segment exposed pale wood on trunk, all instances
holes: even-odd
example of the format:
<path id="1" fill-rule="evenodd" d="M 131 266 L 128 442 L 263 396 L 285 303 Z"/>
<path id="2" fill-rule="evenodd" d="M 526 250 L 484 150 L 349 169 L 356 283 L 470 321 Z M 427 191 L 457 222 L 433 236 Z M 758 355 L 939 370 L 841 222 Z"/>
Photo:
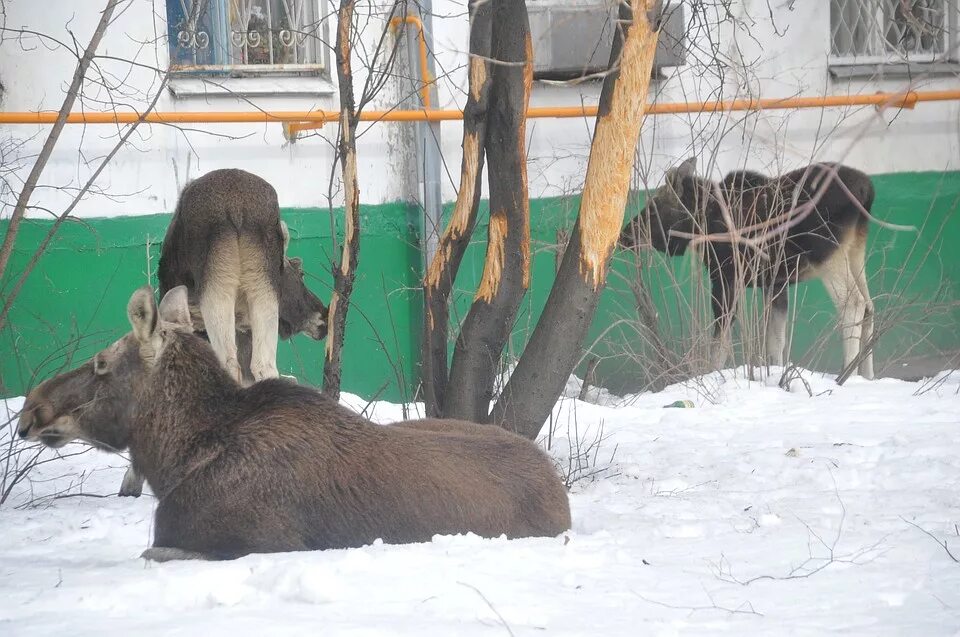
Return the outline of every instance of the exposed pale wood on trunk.
<path id="1" fill-rule="evenodd" d="M 532 83 L 532 47 L 525 3 L 506 0 L 494 0 L 491 48 L 493 60 L 490 105 L 487 117 L 485 142 L 488 165 L 491 217 L 485 266 L 475 300 L 464 321 L 455 349 L 443 414 L 477 422 L 487 421 L 497 366 L 512 329 L 516 314 L 529 282 L 529 205 L 527 191 L 525 137 L 525 115 Z"/>
<path id="2" fill-rule="evenodd" d="M 424 279 L 425 308 L 424 335 L 422 354 L 422 382 L 427 415 L 441 416 L 448 380 L 447 356 L 448 351 L 449 297 L 463 257 L 474 229 L 480 199 L 487 117 L 492 79 L 490 72 L 492 5 L 488 0 L 475 0 L 471 5 L 471 18 L 469 91 L 464 111 L 463 153 L 460 186 L 452 216 L 439 242 L 438 249 Z"/>
<path id="3" fill-rule="evenodd" d="M 347 314 L 355 280 L 359 248 L 359 192 L 356 151 L 356 130 L 359 119 L 356 110 L 351 62 L 351 41 L 355 5 L 354 0 L 343 0 L 338 11 L 338 27 L 335 47 L 341 110 L 340 124 L 339 155 L 345 198 L 344 210 L 345 226 L 340 265 L 333 268 L 334 288 L 328 312 L 328 330 L 323 379 L 323 392 L 331 398 L 339 399 L 342 370 L 342 351 Z"/>
<path id="4" fill-rule="evenodd" d="M 640 126 L 644 116 L 658 32 L 654 31 L 647 17 L 654 0 L 633 0 L 620 4 L 618 29 L 611 49 L 610 72 L 604 81 L 579 214 L 556 279 L 544 309 L 526 348 L 494 408 L 491 421 L 531 438 L 537 436 L 581 353 L 582 343 L 593 317 L 622 221 Z"/>

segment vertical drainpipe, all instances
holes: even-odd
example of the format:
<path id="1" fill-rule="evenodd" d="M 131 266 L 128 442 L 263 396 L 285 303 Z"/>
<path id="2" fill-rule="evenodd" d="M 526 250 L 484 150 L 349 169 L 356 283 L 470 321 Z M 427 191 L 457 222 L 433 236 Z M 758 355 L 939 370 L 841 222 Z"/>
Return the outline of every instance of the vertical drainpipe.
<path id="1" fill-rule="evenodd" d="M 440 145 L 440 122 L 418 122 L 416 133 L 418 172 L 422 186 L 423 226 L 423 273 L 425 273 L 437 250 L 439 234 L 442 230 L 441 160 Z M 436 77 L 436 70 L 432 21 L 432 0 L 420 0 L 418 4 L 427 48 L 427 65 L 430 78 L 420 78 L 421 82 Z M 411 57 L 411 69 L 420 69 L 413 52 L 417 51 L 416 40 L 408 35 L 407 47 Z M 429 87 L 431 104 L 435 108 L 439 108 L 437 86 L 435 81 Z M 411 29 L 408 33 L 416 33 Z"/>

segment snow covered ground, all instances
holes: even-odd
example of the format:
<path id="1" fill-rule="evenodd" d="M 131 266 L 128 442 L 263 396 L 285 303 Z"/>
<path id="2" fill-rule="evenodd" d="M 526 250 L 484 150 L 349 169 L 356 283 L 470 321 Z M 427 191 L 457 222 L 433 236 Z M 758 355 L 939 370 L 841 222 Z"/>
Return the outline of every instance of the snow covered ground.
<path id="1" fill-rule="evenodd" d="M 150 544 L 153 498 L 114 498 L 125 467 L 120 458 L 92 451 L 42 465 L 0 510 L 0 635 L 290 635 L 605 635 L 745 634 L 960 635 L 960 567 L 936 541 L 943 540 L 960 559 L 960 372 L 922 383 L 853 379 L 841 388 L 820 374 L 804 373 L 813 397 L 799 380 L 786 392 L 773 381 L 750 382 L 729 373 L 622 400 L 603 394 L 600 406 L 564 398 L 555 411 L 552 452 L 566 472 L 575 467 L 571 496 L 574 529 L 560 537 L 512 541 L 465 536 L 439 537 L 425 544 L 255 556 L 223 563 L 147 563 L 137 557 Z M 384 422 L 401 417 L 399 405 L 372 404 L 374 419 Z M 695 401 L 692 409 L 663 408 L 678 398 Z M 348 396 L 347 403 L 361 410 L 365 402 Z M 85 450 L 71 444 L 62 454 Z"/>

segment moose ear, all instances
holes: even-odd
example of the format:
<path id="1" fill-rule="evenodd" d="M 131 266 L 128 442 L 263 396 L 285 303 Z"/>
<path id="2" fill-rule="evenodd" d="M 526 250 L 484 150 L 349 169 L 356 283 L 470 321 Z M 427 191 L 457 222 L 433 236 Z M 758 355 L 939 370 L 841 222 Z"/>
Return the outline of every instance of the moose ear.
<path id="1" fill-rule="evenodd" d="M 136 290 L 132 295 L 127 306 L 127 315 L 132 327 L 134 335 L 141 343 L 147 342 L 156 330 L 158 319 L 157 307 L 152 288 L 147 285 Z"/>
<path id="2" fill-rule="evenodd" d="M 108 374 L 110 370 L 113 360 L 114 359 L 105 352 L 98 352 L 93 359 L 93 363 L 94 373 L 98 376 L 102 376 Z"/>
<path id="3" fill-rule="evenodd" d="M 192 332 L 192 323 L 189 308 L 187 286 L 181 285 L 170 289 L 164 296 L 159 305 L 159 312 L 160 318 L 166 322 L 172 323 L 179 326 L 189 328 Z"/>
<path id="4" fill-rule="evenodd" d="M 288 226 L 284 221 L 280 220 L 279 224 L 283 241 L 283 253 L 286 254 L 287 249 L 289 245 L 290 240 L 290 236 Z"/>

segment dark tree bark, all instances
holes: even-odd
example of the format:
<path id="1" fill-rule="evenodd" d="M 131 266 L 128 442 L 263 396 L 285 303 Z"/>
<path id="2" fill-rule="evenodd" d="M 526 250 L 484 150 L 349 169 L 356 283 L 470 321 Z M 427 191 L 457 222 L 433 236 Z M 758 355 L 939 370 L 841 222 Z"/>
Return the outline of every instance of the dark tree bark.
<path id="1" fill-rule="evenodd" d="M 606 276 L 606 270 L 620 231 L 634 160 L 635 147 L 645 109 L 657 36 L 647 17 L 655 0 L 633 0 L 620 3 L 619 21 L 610 56 L 610 71 L 604 80 L 579 214 L 553 287 L 531 338 L 493 411 L 492 422 L 535 439 L 554 405 L 581 352 L 582 343 L 593 317 Z"/>
<path id="2" fill-rule="evenodd" d="M 338 11 L 338 23 L 335 49 L 341 112 L 338 151 L 345 197 L 345 227 L 340 264 L 332 263 L 334 286 L 328 311 L 328 330 L 323 377 L 323 393 L 335 400 L 339 400 L 341 384 L 342 364 L 342 351 L 347 313 L 354 285 L 359 249 L 359 194 L 356 147 L 356 130 L 359 120 L 355 103 L 351 62 L 351 43 L 355 4 L 354 0 L 343 0 Z"/>
<path id="3" fill-rule="evenodd" d="M 493 17 L 491 35 L 492 81 L 485 140 L 490 197 L 490 213 L 487 250 L 483 273 L 474 301 L 463 323 L 455 348 L 450 375 L 450 387 L 446 393 L 443 409 L 445 417 L 487 423 L 497 365 L 512 328 L 516 314 L 529 283 L 530 253 L 530 237 L 525 144 L 525 115 L 532 83 L 532 46 L 525 3 L 514 0 L 492 0 Z"/>
<path id="4" fill-rule="evenodd" d="M 424 287 L 426 314 L 424 324 L 421 372 L 426 410 L 429 417 L 441 416 L 446 393 L 448 374 L 447 364 L 448 350 L 449 297 L 463 257 L 474 229 L 481 192 L 487 115 L 492 80 L 490 74 L 492 4 L 487 0 L 475 0 L 470 3 L 471 17 L 469 91 L 464 110 L 463 153 L 460 186 L 452 216 L 439 242 L 436 254 L 425 276 Z"/>

